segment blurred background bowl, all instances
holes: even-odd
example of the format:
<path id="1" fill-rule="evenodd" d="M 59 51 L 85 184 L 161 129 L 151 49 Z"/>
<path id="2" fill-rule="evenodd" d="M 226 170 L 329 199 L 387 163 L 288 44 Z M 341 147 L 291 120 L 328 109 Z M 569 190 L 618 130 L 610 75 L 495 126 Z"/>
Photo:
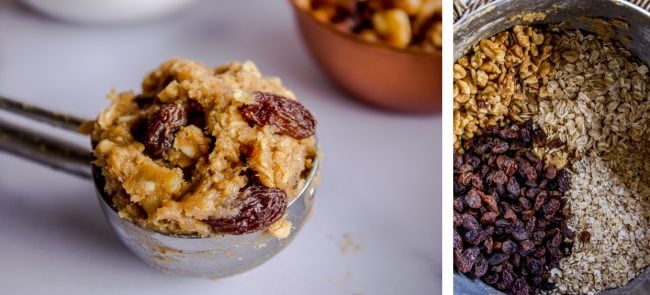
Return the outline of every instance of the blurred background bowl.
<path id="1" fill-rule="evenodd" d="M 366 42 L 356 35 L 344 33 L 329 25 L 319 21 L 308 11 L 303 10 L 295 4 L 293 0 L 289 0 L 294 10 L 297 23 L 307 49 L 327 75 L 338 85 L 360 100 L 389 109 L 408 112 L 427 113 L 441 112 L 441 86 L 442 82 L 441 59 L 442 55 L 440 51 L 429 53 L 408 49 L 397 49 L 387 45 Z"/>
<path id="2" fill-rule="evenodd" d="M 131 22 L 160 17 L 176 11 L 185 7 L 189 4 L 195 2 L 195 0 L 22 0 L 28 5 L 37 10 L 56 18 L 77 23 L 92 24 L 115 24 L 127 22 Z"/>

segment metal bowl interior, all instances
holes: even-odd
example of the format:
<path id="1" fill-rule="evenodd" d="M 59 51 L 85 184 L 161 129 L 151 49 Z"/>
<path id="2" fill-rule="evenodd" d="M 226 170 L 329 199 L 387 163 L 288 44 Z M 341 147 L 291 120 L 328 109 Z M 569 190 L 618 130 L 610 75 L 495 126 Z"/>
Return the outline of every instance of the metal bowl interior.
<path id="1" fill-rule="evenodd" d="M 366 42 L 357 36 L 341 32 L 330 26 L 319 21 L 308 12 L 296 6 L 293 0 L 289 0 L 294 10 L 297 24 L 307 49 L 331 80 L 357 98 L 364 101 L 384 108 L 401 111 L 420 113 L 433 113 L 441 111 L 441 84 L 442 80 L 441 59 L 441 52 L 426 53 L 421 51 L 406 49 L 397 49 L 386 45 Z"/>
<path id="2" fill-rule="evenodd" d="M 95 176 L 95 181 L 97 185 L 97 195 L 103 212 L 114 231 L 123 243 L 138 257 L 156 269 L 169 274 L 194 277 L 219 278 L 230 276 L 249 270 L 258 266 L 272 258 L 289 244 L 301 229 L 308 218 L 313 204 L 320 162 L 316 160 L 314 165 L 301 192 L 289 205 L 286 212 L 286 217 L 292 224 L 292 229 L 290 234 L 287 238 L 279 239 L 264 231 L 241 235 L 228 235 L 208 237 L 173 235 L 164 234 L 141 227 L 120 217 L 106 200 L 102 191 L 101 181 Z"/>
<path id="3" fill-rule="evenodd" d="M 579 29 L 597 33 L 604 33 L 616 40 L 628 46 L 633 54 L 646 64 L 650 64 L 650 35 L 650 13 L 628 2 L 619 0 L 592 0 L 588 1 L 576 0 L 559 1 L 551 0 L 521 1 L 515 0 L 498 0 L 482 7 L 468 15 L 454 25 L 454 61 L 462 56 L 479 40 L 492 36 L 517 24 L 542 24 L 563 23 L 569 28 Z M 454 281 L 455 294 L 502 294 L 479 280 L 473 281 L 460 274 L 454 274 Z M 638 277 L 621 287 L 605 291 L 599 294 L 650 294 L 650 268 L 646 268 Z M 614 26 L 600 26 L 595 18 L 614 19 L 623 20 L 629 24 L 629 28 L 618 28 Z M 542 13 L 544 17 L 535 17 L 530 21 L 525 21 L 525 15 L 534 16 L 534 13 Z"/>

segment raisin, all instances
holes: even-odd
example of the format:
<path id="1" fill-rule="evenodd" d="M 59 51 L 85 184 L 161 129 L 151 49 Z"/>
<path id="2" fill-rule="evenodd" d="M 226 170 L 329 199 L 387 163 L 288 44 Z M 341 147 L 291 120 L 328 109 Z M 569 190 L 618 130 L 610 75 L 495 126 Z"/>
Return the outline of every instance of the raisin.
<path id="1" fill-rule="evenodd" d="M 546 253 L 546 248 L 542 247 L 538 247 L 532 254 L 533 257 L 540 258 L 544 258 Z"/>
<path id="2" fill-rule="evenodd" d="M 542 164 L 539 169 L 543 168 L 543 165 L 541 161 L 536 155 L 536 154 L 531 151 L 524 151 L 523 154 L 524 157 L 534 165 L 537 166 L 538 164 Z"/>
<path id="3" fill-rule="evenodd" d="M 454 230 L 453 236 L 454 248 L 455 251 L 463 251 L 463 242 L 461 237 L 458 232 Z"/>
<path id="4" fill-rule="evenodd" d="M 537 178 L 537 173 L 534 166 L 528 161 L 520 158 L 518 162 L 517 163 L 518 167 L 518 171 L 521 176 L 525 178 L 529 181 L 534 182 Z"/>
<path id="5" fill-rule="evenodd" d="M 494 222 L 497 216 L 497 213 L 495 212 L 485 212 L 481 217 L 480 222 L 483 224 L 490 224 Z"/>
<path id="6" fill-rule="evenodd" d="M 463 263 L 459 267 L 458 265 L 459 270 L 463 273 L 467 273 L 470 272 L 476 261 L 481 250 L 477 247 L 473 247 L 466 249 L 461 255 Z"/>
<path id="7" fill-rule="evenodd" d="M 496 184 L 504 184 L 508 181 L 508 177 L 503 171 L 499 170 L 491 174 L 491 180 Z"/>
<path id="8" fill-rule="evenodd" d="M 515 139 L 519 137 L 519 131 L 511 128 L 503 128 L 505 129 L 501 129 L 498 134 L 500 138 L 508 140 L 509 139 Z"/>
<path id="9" fill-rule="evenodd" d="M 475 230 L 470 230 L 465 233 L 464 238 L 466 242 L 471 244 L 473 245 L 477 245 L 480 243 L 480 239 L 481 237 L 478 230 L 474 229 Z"/>
<path id="10" fill-rule="evenodd" d="M 477 170 L 481 163 L 481 159 L 475 156 L 467 155 L 466 163 L 468 163 L 472 168 L 472 170 Z"/>
<path id="11" fill-rule="evenodd" d="M 541 147 L 545 147 L 546 145 L 546 135 L 542 129 L 535 129 L 533 133 L 533 141 L 534 145 Z"/>
<path id="12" fill-rule="evenodd" d="M 463 155 L 458 153 L 454 152 L 453 164 L 454 170 L 459 169 L 464 163 L 463 159 Z"/>
<path id="13" fill-rule="evenodd" d="M 506 187 L 507 191 L 513 195 L 514 196 L 519 196 L 521 192 L 520 186 L 515 177 L 511 177 L 508 181 Z"/>
<path id="14" fill-rule="evenodd" d="M 503 215 L 505 219 L 506 219 L 512 222 L 516 221 L 518 218 L 516 214 L 510 207 L 506 207 L 504 211 L 505 211 Z"/>
<path id="15" fill-rule="evenodd" d="M 549 245 L 547 245 L 547 251 L 553 259 L 554 258 L 555 258 L 559 260 L 563 255 L 563 253 L 558 249 L 560 248 L 553 247 Z"/>
<path id="16" fill-rule="evenodd" d="M 484 194 L 483 196 L 482 194 L 482 199 L 485 204 L 487 204 L 488 209 L 493 212 L 498 212 L 498 209 L 497 202 L 494 197 L 490 194 Z"/>
<path id="17" fill-rule="evenodd" d="M 467 230 L 475 230 L 479 229 L 479 224 L 476 218 L 473 216 L 469 214 L 462 214 L 461 217 L 463 221 L 463 228 L 465 228 Z"/>
<path id="18" fill-rule="evenodd" d="M 526 190 L 525 196 L 530 199 L 535 199 L 535 197 L 542 191 L 538 188 L 530 188 Z"/>
<path id="19" fill-rule="evenodd" d="M 475 263 L 474 264 L 474 269 L 473 274 L 474 278 L 480 278 L 486 274 L 488 270 L 488 264 L 486 259 L 481 255 L 479 255 L 476 259 Z"/>
<path id="20" fill-rule="evenodd" d="M 507 176 L 511 176 L 515 174 L 517 171 L 517 165 L 515 161 L 513 159 L 503 155 L 499 155 L 496 160 L 497 165 L 500 170 L 504 171 L 504 172 Z"/>
<path id="21" fill-rule="evenodd" d="M 464 186 L 468 186 L 471 182 L 472 178 L 474 174 L 470 170 L 469 172 L 465 172 L 457 176 L 456 179 L 460 185 Z"/>
<path id="22" fill-rule="evenodd" d="M 559 247 L 561 243 L 563 238 L 559 231 L 558 232 L 558 233 L 553 236 L 549 243 L 552 247 Z"/>
<path id="23" fill-rule="evenodd" d="M 266 92 L 255 92 L 255 102 L 250 105 L 245 105 L 240 108 L 243 118 L 250 124 L 261 126 L 271 125 L 277 128 L 281 134 L 288 135 L 297 139 L 303 139 L 311 136 L 315 134 L 316 121 L 312 114 L 301 104 L 298 102 L 280 95 Z"/>
<path id="24" fill-rule="evenodd" d="M 489 237 L 484 241 L 483 245 L 487 254 L 491 254 L 493 249 L 494 249 L 494 239 L 493 241 L 492 237 Z"/>
<path id="25" fill-rule="evenodd" d="M 579 241 L 582 243 L 589 243 L 591 238 L 591 236 L 590 232 L 586 231 L 582 231 L 578 236 Z"/>
<path id="26" fill-rule="evenodd" d="M 473 174 L 471 178 L 471 183 L 473 187 L 478 189 L 481 190 L 484 188 L 483 181 L 480 176 L 481 175 L 475 174 Z"/>
<path id="27" fill-rule="evenodd" d="M 243 195 L 244 199 L 240 207 L 239 214 L 233 217 L 228 218 L 210 219 L 204 221 L 213 227 L 215 232 L 226 234 L 232 234 L 236 235 L 255 232 L 267 229 L 273 223 L 282 217 L 287 207 L 287 195 L 284 190 L 257 185 L 251 185 L 244 190 Z"/>
<path id="28" fill-rule="evenodd" d="M 548 142 L 546 143 L 547 147 L 552 148 L 559 148 L 565 145 L 565 143 L 559 139 L 555 139 Z"/>
<path id="29" fill-rule="evenodd" d="M 512 235 L 517 241 L 521 241 L 526 240 L 530 238 L 530 233 L 523 227 L 517 227 L 513 230 Z"/>
<path id="30" fill-rule="evenodd" d="M 575 232 L 574 232 L 570 229 L 567 227 L 566 226 L 563 230 L 563 233 L 567 239 L 572 240 L 575 238 Z"/>
<path id="31" fill-rule="evenodd" d="M 462 218 L 461 218 L 459 213 L 455 212 L 454 211 L 453 218 L 453 222 L 455 227 L 457 227 L 463 224 Z"/>
<path id="32" fill-rule="evenodd" d="M 539 260 L 529 257 L 526 258 L 526 263 L 528 271 L 530 274 L 538 276 L 542 274 L 543 266 L 542 264 Z"/>
<path id="33" fill-rule="evenodd" d="M 533 241 L 529 240 L 524 240 L 519 243 L 519 245 L 520 251 L 522 255 L 527 255 L 533 252 L 535 248 L 535 244 Z"/>
<path id="34" fill-rule="evenodd" d="M 506 240 L 508 241 L 503 242 L 501 248 L 502 252 L 506 254 L 512 254 L 518 251 L 518 245 L 514 242 L 510 240 Z"/>
<path id="35" fill-rule="evenodd" d="M 532 208 L 532 205 L 530 200 L 524 197 L 520 197 L 519 200 L 519 204 L 524 211 L 522 211 L 522 215 L 525 214 L 527 214 L 526 211 Z M 533 216 L 534 215 L 534 211 L 530 210 L 531 211 L 530 216 L 529 218 Z"/>
<path id="36" fill-rule="evenodd" d="M 569 178 L 564 171 L 566 170 L 562 170 L 558 172 L 557 178 L 557 182 L 558 188 L 561 192 L 565 192 L 569 190 L 570 186 L 570 182 Z"/>
<path id="37" fill-rule="evenodd" d="M 533 240 L 536 245 L 540 245 L 543 242 L 546 235 L 543 231 L 537 231 L 533 233 Z"/>
<path id="38" fill-rule="evenodd" d="M 187 124 L 187 112 L 185 107 L 179 103 L 169 103 L 161 106 L 160 109 L 151 115 L 148 120 L 148 124 L 144 143 L 147 153 L 153 157 L 158 158 L 162 157 L 172 146 L 174 141 L 176 132 L 182 127 Z"/>
<path id="39" fill-rule="evenodd" d="M 509 144 L 506 142 L 500 142 L 496 144 L 491 148 L 492 153 L 499 154 L 504 153 L 509 150 Z"/>
<path id="40" fill-rule="evenodd" d="M 516 295 L 527 295 L 531 294 L 530 287 L 526 281 L 522 278 L 518 278 L 514 283 L 512 286 L 512 293 Z"/>
<path id="41" fill-rule="evenodd" d="M 557 170 L 554 166 L 550 165 L 544 169 L 544 177 L 550 180 L 555 179 L 557 175 Z"/>
<path id="42" fill-rule="evenodd" d="M 489 258 L 488 263 L 490 265 L 496 265 L 501 264 L 509 259 L 510 255 L 502 253 L 495 253 Z"/>
<path id="43" fill-rule="evenodd" d="M 551 199 L 545 204 L 543 206 L 542 210 L 546 216 L 549 216 L 557 212 L 560 208 L 561 204 L 559 200 L 557 199 Z"/>
<path id="44" fill-rule="evenodd" d="M 474 153 L 479 154 L 483 154 L 487 152 L 487 151 L 491 149 L 491 147 L 490 145 L 485 143 L 482 143 L 475 146 L 474 145 L 473 151 Z"/>
<path id="45" fill-rule="evenodd" d="M 484 229 L 479 231 L 480 238 L 478 239 L 481 241 L 483 241 L 489 238 L 494 232 L 495 228 L 492 226 L 488 226 Z"/>
<path id="46" fill-rule="evenodd" d="M 505 219 L 500 219 L 495 221 L 495 225 L 498 227 L 507 227 L 511 225 L 511 222 Z"/>
<path id="47" fill-rule="evenodd" d="M 505 290 L 511 287 L 514 282 L 514 275 L 512 271 L 506 270 L 504 269 L 501 275 L 502 290 Z"/>
<path id="48" fill-rule="evenodd" d="M 539 211 L 545 203 L 547 194 L 546 192 L 542 192 L 538 194 L 535 200 L 534 206 L 533 208 L 537 211 Z"/>
<path id="49" fill-rule="evenodd" d="M 455 198 L 453 202 L 453 207 L 455 211 L 462 212 L 464 209 L 464 199 L 460 198 Z"/>
<path id="50" fill-rule="evenodd" d="M 473 189 L 469 191 L 465 197 L 465 203 L 468 207 L 472 208 L 477 209 L 481 207 L 481 199 L 480 192 L 475 189 Z"/>

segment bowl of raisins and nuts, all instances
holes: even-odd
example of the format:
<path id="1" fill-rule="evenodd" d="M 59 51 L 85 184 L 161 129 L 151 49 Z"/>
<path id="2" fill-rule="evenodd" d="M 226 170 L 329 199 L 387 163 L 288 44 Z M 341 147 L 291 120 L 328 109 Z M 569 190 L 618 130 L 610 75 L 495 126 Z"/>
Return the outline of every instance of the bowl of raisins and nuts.
<path id="1" fill-rule="evenodd" d="M 650 151 L 649 132 L 650 108 L 648 39 L 644 37 L 650 13 L 626 1 L 594 0 L 587 5 L 582 1 L 500 1 L 492 2 L 466 14 L 456 24 L 454 30 L 454 100 L 453 219 L 454 287 L 457 294 L 509 293 L 514 294 L 646 294 L 650 283 L 650 218 L 650 189 L 647 183 L 650 167 L 647 155 Z"/>
<path id="2" fill-rule="evenodd" d="M 297 23 L 307 49 L 327 75 L 339 86 L 358 99 L 391 110 L 420 113 L 430 113 L 439 112 L 441 108 L 441 75 L 442 17 L 441 0 L 289 0 L 294 9 Z"/>

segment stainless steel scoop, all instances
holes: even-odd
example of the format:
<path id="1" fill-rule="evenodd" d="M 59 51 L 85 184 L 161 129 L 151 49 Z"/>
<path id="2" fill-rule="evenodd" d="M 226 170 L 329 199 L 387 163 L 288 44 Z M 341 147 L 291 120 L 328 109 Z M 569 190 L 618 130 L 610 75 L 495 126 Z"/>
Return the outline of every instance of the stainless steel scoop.
<path id="1" fill-rule="evenodd" d="M 312 206 L 316 185 L 316 179 L 319 169 L 319 161 L 316 160 L 299 195 L 289 203 L 285 216 L 293 225 L 290 235 L 284 239 L 279 239 L 265 232 L 260 232 L 242 235 L 227 235 L 203 238 L 189 235 L 183 236 L 167 235 L 143 228 L 119 217 L 103 195 L 102 179 L 93 176 L 91 165 L 91 154 L 89 150 L 16 125 L 0 119 L 0 151 L 4 151 L 86 179 L 93 179 L 97 189 L 97 196 L 103 212 L 116 234 L 133 253 L 156 269 L 166 273 L 185 276 L 215 278 L 230 276 L 253 268 L 267 261 L 287 246 L 306 222 Z M 77 133 L 84 120 L 68 115 L 57 113 L 11 100 L 0 96 L 0 108 L 24 117 Z"/>

